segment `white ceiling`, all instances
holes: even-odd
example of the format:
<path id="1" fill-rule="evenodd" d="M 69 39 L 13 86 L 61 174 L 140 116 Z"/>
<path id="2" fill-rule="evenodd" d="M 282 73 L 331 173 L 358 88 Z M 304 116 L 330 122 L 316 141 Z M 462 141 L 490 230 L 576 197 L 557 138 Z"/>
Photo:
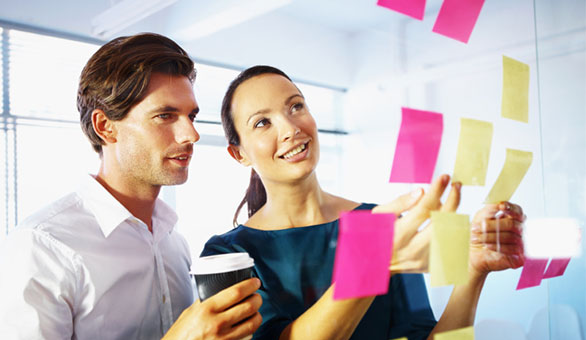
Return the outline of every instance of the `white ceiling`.
<path id="1" fill-rule="evenodd" d="M 357 36 L 375 34 L 397 34 L 395 28 L 401 23 L 411 19 L 376 5 L 376 0 L 293 0 L 285 6 L 249 20 L 198 39 L 176 38 L 177 34 L 182 28 L 202 19 L 211 7 L 229 7 L 235 4 L 235 0 L 180 0 L 109 37 L 99 37 L 92 34 L 92 19 L 120 1 L 118 0 L 94 0 L 90 1 L 56 0 L 49 1 L 35 0 L 0 0 L 0 20 L 104 41 L 116 36 L 148 31 L 164 34 L 178 41 L 196 60 L 205 61 L 241 68 L 254 64 L 265 63 L 286 66 L 299 78 L 345 88 L 351 82 L 351 75 L 342 71 L 354 63 L 354 40 Z M 438 12 L 442 0 L 428 0 L 426 12 Z"/>
<path id="2" fill-rule="evenodd" d="M 533 14 L 534 0 L 487 0 L 479 19 L 480 29 L 476 29 L 470 43 L 465 45 L 430 32 L 443 0 L 427 0 L 425 19 L 421 22 L 376 5 L 377 0 L 291 0 L 287 5 L 240 23 L 229 22 L 223 29 L 196 39 L 189 35 L 177 35 L 182 29 L 209 17 L 210 11 L 263 1 L 288 1 L 284 0 L 177 0 L 170 5 L 116 33 L 115 36 L 147 31 L 161 33 L 174 39 L 184 47 L 197 62 L 208 62 L 238 68 L 264 63 L 281 67 L 297 79 L 343 88 L 350 87 L 359 75 L 358 67 L 368 67 L 375 54 L 380 64 L 395 53 L 404 53 L 402 59 L 421 69 L 478 58 L 519 46 L 524 46 L 534 54 L 534 29 Z M 0 20 L 103 41 L 111 39 L 92 35 L 92 19 L 121 1 L 119 0 L 50 0 L 0 0 Z M 572 31 L 584 32 L 581 16 L 571 23 L 561 22 L 550 30 L 552 35 Z M 562 0 L 554 5 L 584 8 L 584 0 Z M 536 0 L 541 4 L 555 3 L 550 0 Z M 542 4 L 541 13 L 548 11 Z M 394 65 L 391 67 L 400 68 L 405 65 Z"/>

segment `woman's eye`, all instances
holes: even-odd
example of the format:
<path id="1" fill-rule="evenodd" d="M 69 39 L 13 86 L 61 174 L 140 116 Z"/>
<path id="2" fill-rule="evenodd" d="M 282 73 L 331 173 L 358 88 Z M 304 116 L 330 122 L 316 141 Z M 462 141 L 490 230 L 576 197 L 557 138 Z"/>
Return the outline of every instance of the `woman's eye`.
<path id="1" fill-rule="evenodd" d="M 304 108 L 304 104 L 302 103 L 295 103 L 297 104 L 293 104 L 291 108 L 291 112 L 295 112 L 303 109 Z"/>
<path id="2" fill-rule="evenodd" d="M 267 118 L 263 118 L 256 122 L 254 125 L 255 128 L 262 127 L 268 125 L 270 123 L 268 119 Z"/>

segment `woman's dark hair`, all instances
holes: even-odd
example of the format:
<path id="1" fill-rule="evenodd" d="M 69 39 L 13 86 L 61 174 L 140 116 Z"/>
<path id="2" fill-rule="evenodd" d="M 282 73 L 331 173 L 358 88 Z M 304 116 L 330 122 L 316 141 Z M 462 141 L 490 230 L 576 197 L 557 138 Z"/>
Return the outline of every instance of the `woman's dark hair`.
<path id="1" fill-rule="evenodd" d="M 155 33 L 142 33 L 136 35 L 116 38 L 105 44 L 94 53 L 83 69 L 80 78 L 77 97 L 77 105 L 80 116 L 80 123 L 94 150 L 101 155 L 103 142 L 94 130 L 92 122 L 92 112 L 97 109 L 103 110 L 107 117 L 112 120 L 120 120 L 124 118 L 132 107 L 143 98 L 146 92 L 152 73 L 158 72 L 175 76 L 185 76 L 193 83 L 197 74 L 193 62 L 185 51 L 171 39 Z"/>
<path id="2" fill-rule="evenodd" d="M 274 74 L 282 76 L 292 82 L 290 78 L 282 71 L 274 67 L 263 65 L 258 65 L 249 68 L 241 72 L 230 84 L 223 99 L 221 110 L 221 115 L 222 123 L 225 135 L 229 144 L 237 146 L 240 145 L 240 139 L 234 125 L 232 110 L 232 102 L 235 91 L 244 81 L 263 74 Z M 234 227 L 238 224 L 237 219 L 242 207 L 247 203 L 248 217 L 250 217 L 266 203 L 266 191 L 258 174 L 252 168 L 251 172 L 250 183 L 243 198 L 236 211 L 233 219 Z"/>

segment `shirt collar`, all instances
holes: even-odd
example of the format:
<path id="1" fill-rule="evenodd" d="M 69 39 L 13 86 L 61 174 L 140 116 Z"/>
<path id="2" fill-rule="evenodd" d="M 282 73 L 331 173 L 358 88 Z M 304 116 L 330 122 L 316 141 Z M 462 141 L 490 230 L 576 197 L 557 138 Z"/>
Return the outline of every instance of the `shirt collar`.
<path id="1" fill-rule="evenodd" d="M 117 200 L 91 175 L 88 175 L 82 184 L 78 192 L 84 203 L 87 207 L 94 215 L 103 234 L 106 238 L 119 226 L 128 219 L 136 219 L 133 215 Z M 162 234 L 171 232 L 175 225 L 178 219 L 176 213 L 166 204 L 161 199 L 156 199 L 153 215 L 153 226 L 157 229 L 157 232 Z"/>

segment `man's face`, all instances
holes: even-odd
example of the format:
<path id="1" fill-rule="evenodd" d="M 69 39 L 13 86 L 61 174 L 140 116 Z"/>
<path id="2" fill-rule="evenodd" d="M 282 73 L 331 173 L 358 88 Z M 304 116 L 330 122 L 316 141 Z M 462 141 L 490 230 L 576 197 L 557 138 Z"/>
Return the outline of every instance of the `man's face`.
<path id="1" fill-rule="evenodd" d="M 124 119 L 114 122 L 116 133 L 116 143 L 114 143 L 115 161 L 120 171 L 119 176 L 128 184 L 136 187 L 151 186 L 172 185 L 184 183 L 188 176 L 188 168 L 193 152 L 193 144 L 200 138 L 193 124 L 199 108 L 194 96 L 192 85 L 188 78 L 183 76 L 175 76 L 159 73 L 153 73 L 148 86 L 145 97 L 132 108 Z"/>

